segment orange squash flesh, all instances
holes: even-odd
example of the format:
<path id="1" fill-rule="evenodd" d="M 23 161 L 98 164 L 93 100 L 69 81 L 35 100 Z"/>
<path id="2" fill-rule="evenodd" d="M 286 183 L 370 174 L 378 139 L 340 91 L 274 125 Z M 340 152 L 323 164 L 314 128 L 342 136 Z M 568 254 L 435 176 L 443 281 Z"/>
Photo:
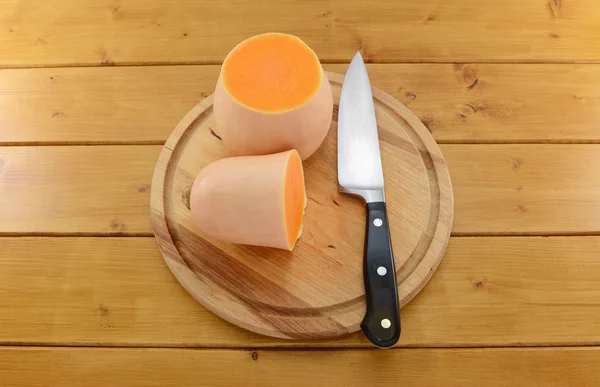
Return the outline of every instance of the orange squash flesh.
<path id="1" fill-rule="evenodd" d="M 302 225 L 305 206 L 305 190 L 303 170 L 301 158 L 297 152 L 292 152 L 288 160 L 285 178 L 285 205 L 286 229 L 290 251 L 294 248 L 296 242 L 300 235 Z"/>
<path id="2" fill-rule="evenodd" d="M 313 97 L 321 84 L 322 76 L 322 69 L 316 54 L 300 39 L 291 35 L 276 33 L 268 33 L 255 36 L 244 41 L 234 48 L 223 64 L 222 73 L 224 85 L 232 97 L 245 107 L 264 112 L 279 112 L 292 109 L 305 103 Z"/>

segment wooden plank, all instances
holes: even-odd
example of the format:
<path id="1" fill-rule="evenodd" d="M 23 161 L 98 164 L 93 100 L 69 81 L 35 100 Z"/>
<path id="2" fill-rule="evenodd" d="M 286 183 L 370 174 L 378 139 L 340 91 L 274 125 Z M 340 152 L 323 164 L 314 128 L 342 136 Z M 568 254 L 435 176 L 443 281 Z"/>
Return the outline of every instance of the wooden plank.
<path id="1" fill-rule="evenodd" d="M 149 213 L 149 186 L 153 171 L 161 146 L 62 146 L 58 147 L 0 147 L 0 210 L 0 234 L 43 233 L 79 234 L 88 233 L 134 235 L 152 235 Z M 600 145 L 467 145 L 450 144 L 440 146 L 451 172 L 455 201 L 455 215 L 453 229 L 454 235 L 519 234 L 596 234 L 600 232 L 600 175 L 588 166 L 600 164 Z"/>
<path id="2" fill-rule="evenodd" d="M 0 143 L 88 143 L 127 142 L 131 143 L 164 142 L 179 120 L 197 103 L 213 92 L 219 66 L 170 66 L 165 67 L 81 68 L 5 70 L 0 71 L 0 82 L 3 86 L 0 92 Z"/>
<path id="3" fill-rule="evenodd" d="M 176 281 L 163 260 L 154 238 L 0 238 L 0 305 L 1 343 L 38 343 L 104 345 L 219 345 L 230 345 L 234 343 L 267 342 L 232 326 L 210 313 L 194 301 Z"/>
<path id="4" fill-rule="evenodd" d="M 441 149 L 448 163 L 453 185 L 455 200 L 454 234 L 561 234 L 598 233 L 600 229 L 600 175 L 591 166 L 600 164 L 600 145 L 444 145 Z"/>
<path id="5" fill-rule="evenodd" d="M 104 349 L 74 348 L 0 348 L 0 378 L 7 387 L 81 385 L 92 387 L 115 386 L 197 386 L 200 380 L 204 385 L 233 386 L 350 386 L 385 385 L 436 386 L 460 387 L 470 385 L 523 387 L 528 386 L 594 386 L 599 384 L 600 349 L 596 348 L 492 349 L 457 349 L 329 351 L 251 351 L 172 349 Z"/>
<path id="6" fill-rule="evenodd" d="M 106 65 L 136 63 L 159 63 L 220 62 L 233 46 L 249 36 L 266 31 L 280 31 L 300 35 L 324 61 L 349 61 L 356 50 L 360 49 L 369 61 L 600 61 L 600 4 L 594 0 L 547 0 L 531 2 L 516 0 L 493 0 L 441 2 L 437 0 L 419 1 L 397 1 L 386 3 L 338 0 L 324 2 L 313 0 L 283 4 L 275 0 L 250 3 L 242 0 L 164 1 L 129 1 L 98 0 L 82 3 L 75 0 L 62 0 L 49 3 L 43 0 L 6 0 L 0 3 L 0 45 L 3 49 L 0 58 L 0 66 L 26 66 L 78 64 Z"/>
<path id="7" fill-rule="evenodd" d="M 13 344 L 133 346 L 253 347 L 371 347 L 360 332 L 332 341 L 290 341 L 274 339 L 250 333 L 221 320 L 192 299 L 172 275 L 159 253 L 153 238 L 0 238 L 0 344 Z M 600 270 L 600 262 L 597 258 L 600 247 L 600 237 L 479 237 L 475 238 L 452 238 L 446 255 L 431 281 L 401 312 L 403 331 L 399 345 L 416 347 L 443 346 L 599 345 L 600 291 L 596 285 Z"/>
<path id="8" fill-rule="evenodd" d="M 0 233 L 37 233 L 41 232 L 87 234 L 85 233 L 135 234 L 151 232 L 149 212 L 149 193 L 153 169 L 161 146 L 118 146 L 66 147 L 16 147 L 0 148 Z"/>
<path id="9" fill-rule="evenodd" d="M 597 123 L 600 104 L 600 91 L 596 86 L 600 81 L 600 65 L 565 65 L 415 64 L 383 65 L 368 65 L 371 82 L 408 106 L 428 127 L 438 142 L 600 142 L 600 127 Z M 154 67 L 82 68 L 0 70 L 0 143 L 163 143 L 180 120 L 191 108 L 214 90 L 220 66 L 160 66 Z M 344 73 L 348 65 L 324 65 L 327 70 Z"/>
<path id="10" fill-rule="evenodd" d="M 536 143 L 553 142 L 598 142 L 600 138 L 600 125 L 597 125 L 600 105 L 600 92 L 593 86 L 600 78 L 600 65 L 556 65 L 552 64 L 504 65 L 476 64 L 414 65 L 372 65 L 369 70 L 375 77 L 374 84 L 388 92 L 411 109 L 429 129 L 438 142 L 532 142 Z"/>

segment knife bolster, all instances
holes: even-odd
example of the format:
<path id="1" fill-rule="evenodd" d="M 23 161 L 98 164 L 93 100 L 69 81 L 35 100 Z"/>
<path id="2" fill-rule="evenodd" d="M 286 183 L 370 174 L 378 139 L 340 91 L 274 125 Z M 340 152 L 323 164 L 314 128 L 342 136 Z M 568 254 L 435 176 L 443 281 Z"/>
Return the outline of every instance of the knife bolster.
<path id="1" fill-rule="evenodd" d="M 385 195 L 383 189 L 356 189 L 352 188 L 340 187 L 340 191 L 344 193 L 360 197 L 367 203 L 385 202 Z"/>

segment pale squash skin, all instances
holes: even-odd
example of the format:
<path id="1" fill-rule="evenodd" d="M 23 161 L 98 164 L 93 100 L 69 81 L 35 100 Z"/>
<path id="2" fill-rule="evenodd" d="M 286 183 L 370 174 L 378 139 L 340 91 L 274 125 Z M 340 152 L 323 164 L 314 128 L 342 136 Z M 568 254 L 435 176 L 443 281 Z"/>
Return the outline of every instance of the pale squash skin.
<path id="1" fill-rule="evenodd" d="M 218 240 L 238 244 L 264 246 L 288 250 L 292 250 L 287 233 L 285 194 L 286 172 L 288 161 L 296 151 L 293 150 L 269 155 L 232 157 L 218 160 L 204 167 L 195 179 L 190 195 L 190 208 L 194 222 L 200 231 Z M 295 242 L 300 237 L 300 232 L 291 239 Z M 306 207 L 306 198 L 302 204 Z"/>
<path id="2" fill-rule="evenodd" d="M 223 142 L 234 155 L 261 155 L 296 149 L 303 160 L 311 156 L 319 147 L 327 135 L 332 120 L 333 102 L 332 91 L 325 72 L 321 69 L 322 75 L 320 85 L 315 93 L 307 102 L 290 110 L 279 112 L 262 112 L 245 106 L 234 99 L 225 88 L 220 74 L 217 83 L 213 103 L 217 134 L 222 138 Z"/>

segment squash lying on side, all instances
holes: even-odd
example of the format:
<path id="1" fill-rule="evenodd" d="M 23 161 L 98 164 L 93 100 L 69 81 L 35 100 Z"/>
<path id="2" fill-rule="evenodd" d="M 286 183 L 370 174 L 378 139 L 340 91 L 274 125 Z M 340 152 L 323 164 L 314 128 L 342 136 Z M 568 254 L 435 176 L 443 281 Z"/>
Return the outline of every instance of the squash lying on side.
<path id="1" fill-rule="evenodd" d="M 271 155 L 230 157 L 213 162 L 204 168 L 194 181 L 190 196 L 190 207 L 195 224 L 201 231 L 214 238 L 232 243 L 264 246 L 292 250 L 301 233 L 306 199 L 302 161 L 296 149 Z"/>

